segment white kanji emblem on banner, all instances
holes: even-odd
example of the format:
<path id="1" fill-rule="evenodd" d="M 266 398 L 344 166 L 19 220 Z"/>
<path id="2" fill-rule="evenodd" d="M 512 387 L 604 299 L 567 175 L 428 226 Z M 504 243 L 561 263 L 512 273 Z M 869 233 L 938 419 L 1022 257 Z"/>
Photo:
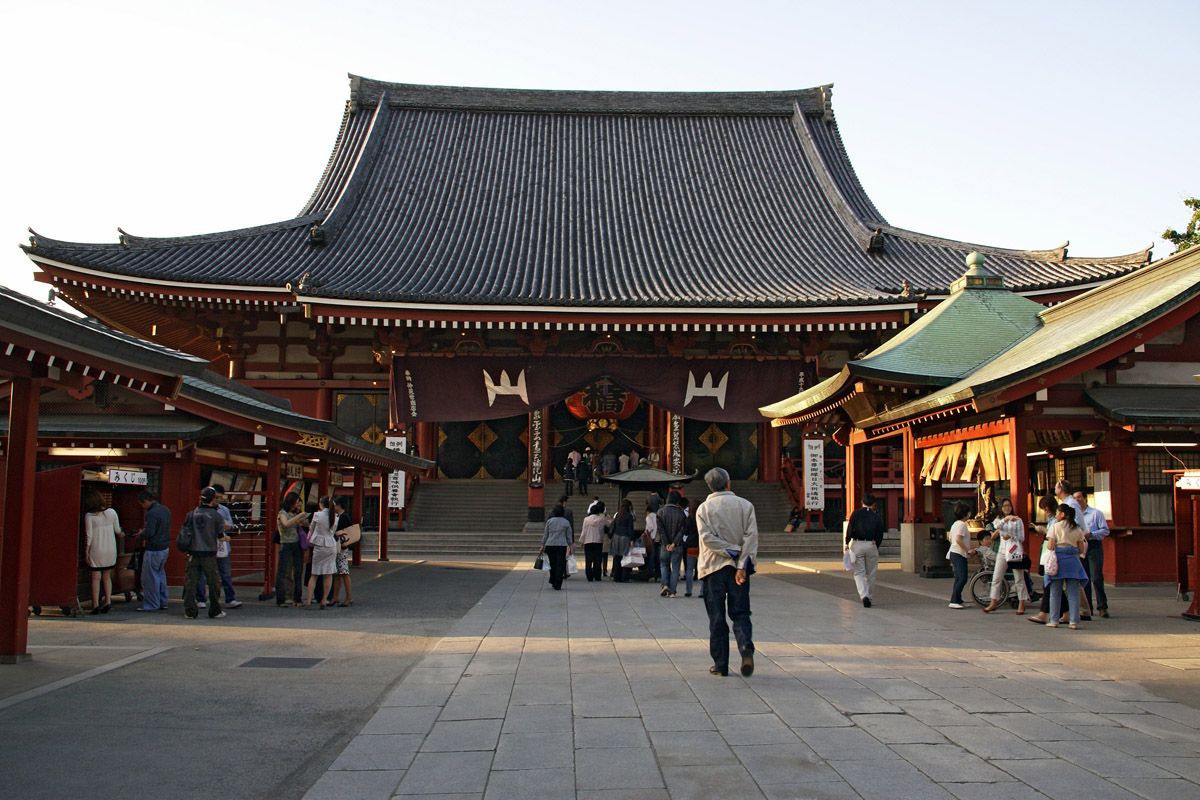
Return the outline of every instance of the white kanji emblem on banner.
<path id="1" fill-rule="evenodd" d="M 724 409 L 729 375 L 728 370 L 723 374 L 719 382 L 714 388 L 713 376 L 711 372 L 706 372 L 702 384 L 697 385 L 694 373 L 689 369 L 684 402 L 685 407 L 691 403 L 694 398 L 701 397 L 713 397 L 717 402 L 720 408 Z"/>
<path id="2" fill-rule="evenodd" d="M 515 384 L 511 382 L 506 370 L 501 370 L 498 382 L 494 381 L 488 371 L 483 369 L 483 378 L 488 400 L 488 407 L 492 406 L 497 396 L 506 395 L 518 396 L 527 406 L 529 401 L 525 381 L 525 369 L 520 371 Z"/>

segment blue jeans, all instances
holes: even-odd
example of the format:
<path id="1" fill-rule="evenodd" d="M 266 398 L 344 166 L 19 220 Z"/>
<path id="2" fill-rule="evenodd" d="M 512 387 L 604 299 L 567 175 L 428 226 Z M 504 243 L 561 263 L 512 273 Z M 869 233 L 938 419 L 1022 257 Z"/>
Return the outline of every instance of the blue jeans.
<path id="1" fill-rule="evenodd" d="M 293 579 L 293 600 L 296 604 L 300 604 L 304 583 L 303 552 L 297 542 L 283 543 L 279 546 L 275 590 L 275 599 L 277 604 L 283 604 L 286 600 L 285 595 L 287 571 L 290 566 Z"/>
<path id="2" fill-rule="evenodd" d="M 729 657 L 729 626 L 726 620 L 726 613 L 731 620 L 739 652 L 742 656 L 751 655 L 755 650 L 752 640 L 752 631 L 749 588 L 750 589 L 749 575 L 740 587 L 735 581 L 736 569 L 732 566 L 726 566 L 704 577 L 705 604 L 710 623 L 710 655 L 715 666 L 722 671 L 728 671 Z"/>
<path id="3" fill-rule="evenodd" d="M 1083 563 L 1089 579 L 1084 589 L 1090 608 L 1105 610 L 1108 606 L 1103 577 L 1104 562 L 1103 541 L 1089 540 L 1087 553 Z M 1095 594 L 1095 602 L 1093 607 L 1093 586 Z"/>
<path id="4" fill-rule="evenodd" d="M 659 559 L 661 575 L 661 581 L 671 594 L 675 594 L 681 573 L 680 567 L 685 553 L 684 548 L 678 546 L 672 551 L 668 552 L 665 545 L 659 544 Z"/>
<path id="5" fill-rule="evenodd" d="M 236 598 L 231 576 L 230 557 L 218 557 L 216 560 L 218 576 L 221 584 L 224 590 L 225 601 L 227 604 L 233 602 Z M 207 602 L 207 592 L 204 584 L 200 583 L 197 587 L 197 600 L 200 602 Z"/>
<path id="6" fill-rule="evenodd" d="M 951 552 L 949 556 L 954 573 L 954 581 L 950 601 L 951 603 L 962 604 L 962 592 L 968 580 L 968 558 L 959 554 Z"/>
<path id="7" fill-rule="evenodd" d="M 165 570 L 165 566 L 169 553 L 168 549 L 161 550 L 145 550 L 142 554 L 142 566 L 141 575 L 143 595 L 143 610 L 156 610 L 167 607 L 169 598 Z"/>
<path id="8" fill-rule="evenodd" d="M 693 582 L 697 569 L 698 556 L 688 554 L 685 558 L 685 593 L 690 596 L 692 594 Z"/>
<path id="9" fill-rule="evenodd" d="M 1050 595 L 1050 612 L 1049 622 L 1057 624 L 1061 614 L 1062 601 L 1064 591 L 1066 592 L 1069 611 L 1069 623 L 1077 625 L 1080 620 L 1080 588 L 1078 579 L 1069 578 L 1065 579 L 1052 580 L 1048 588 Z"/>

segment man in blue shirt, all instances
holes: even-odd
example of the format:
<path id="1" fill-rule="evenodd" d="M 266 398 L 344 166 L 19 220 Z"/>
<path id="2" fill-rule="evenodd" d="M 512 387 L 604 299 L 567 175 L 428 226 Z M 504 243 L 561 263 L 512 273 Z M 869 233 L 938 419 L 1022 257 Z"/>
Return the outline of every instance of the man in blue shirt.
<path id="1" fill-rule="evenodd" d="M 1082 509 L 1086 524 L 1083 529 L 1087 532 L 1088 550 L 1083 563 L 1089 579 L 1085 591 L 1089 607 L 1094 611 L 1098 610 L 1102 618 L 1109 618 L 1107 597 L 1105 592 L 1103 571 L 1104 563 L 1104 541 L 1110 534 L 1104 513 L 1098 509 L 1087 505 L 1086 495 L 1081 491 L 1074 493 L 1074 497 Z M 1093 590 L 1095 594 L 1095 605 L 1093 605 Z"/>
<path id="2" fill-rule="evenodd" d="M 165 572 L 165 566 L 169 552 L 170 540 L 171 514 L 169 509 L 157 502 L 157 497 L 153 492 L 146 490 L 139 493 L 139 501 L 145 512 L 144 528 L 139 532 L 144 544 L 141 574 L 143 601 L 136 611 L 166 610 L 169 598 Z"/>

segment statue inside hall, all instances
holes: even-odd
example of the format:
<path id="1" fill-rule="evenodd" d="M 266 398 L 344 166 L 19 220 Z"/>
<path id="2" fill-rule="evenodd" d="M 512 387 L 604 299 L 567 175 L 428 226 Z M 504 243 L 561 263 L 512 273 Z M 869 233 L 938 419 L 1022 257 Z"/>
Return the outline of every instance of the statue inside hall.
<path id="1" fill-rule="evenodd" d="M 969 527 L 975 530 L 985 530 L 996 517 L 998 505 L 995 496 L 994 486 L 992 482 L 985 481 L 981 470 L 977 487 L 978 513 L 969 522 Z"/>

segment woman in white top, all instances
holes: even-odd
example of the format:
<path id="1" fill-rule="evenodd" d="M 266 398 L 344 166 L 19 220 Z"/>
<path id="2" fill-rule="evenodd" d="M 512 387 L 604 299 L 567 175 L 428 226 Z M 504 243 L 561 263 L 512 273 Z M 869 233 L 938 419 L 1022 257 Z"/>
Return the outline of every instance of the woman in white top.
<path id="1" fill-rule="evenodd" d="M 970 512 L 970 507 L 963 503 L 957 503 L 954 508 L 955 520 L 947 534 L 950 542 L 950 547 L 947 557 L 951 562 L 954 573 L 954 582 L 949 607 L 953 609 L 963 609 L 962 591 L 967 582 L 968 576 L 967 559 L 975 551 L 971 546 L 971 535 L 965 521 Z"/>
<path id="2" fill-rule="evenodd" d="M 111 607 L 112 589 L 112 574 L 117 558 L 117 537 L 123 535 L 117 514 L 113 509 L 105 507 L 102 497 L 98 492 L 92 491 L 85 496 L 84 507 L 86 512 L 84 520 L 86 561 L 91 575 L 91 586 L 92 614 L 107 613 Z M 103 581 L 104 604 L 100 604 L 100 588 Z"/>
<path id="3" fill-rule="evenodd" d="M 983 609 L 984 613 L 989 613 L 999 608 L 1005 598 L 1001 597 L 1001 588 L 1004 576 L 1010 563 L 1023 561 L 1024 555 L 1025 527 L 1023 521 L 1013 514 L 1013 506 L 1011 500 L 1006 498 L 1001 502 L 999 514 L 992 525 L 1000 540 L 991 588 L 989 605 Z M 1029 596 L 1025 582 L 1025 569 L 1014 568 L 1013 573 L 1020 605 L 1015 613 L 1023 616 Z"/>
<path id="4" fill-rule="evenodd" d="M 336 557 L 338 549 L 338 543 L 334 535 L 336 517 L 330 499 L 322 496 L 319 501 L 319 509 L 313 516 L 310 525 L 309 539 L 312 553 L 311 574 L 307 585 L 303 604 L 306 608 L 311 604 L 318 576 L 331 576 L 326 578 L 322 595 L 319 599 L 319 608 L 327 608 L 326 595 L 332 584 L 332 577 L 336 572 Z"/>
<path id="5" fill-rule="evenodd" d="M 601 559 L 603 544 L 611 524 L 611 520 L 605 512 L 605 505 L 602 500 L 597 500 L 590 506 L 588 515 L 583 521 L 578 541 L 583 547 L 585 554 L 585 574 L 588 582 L 600 581 L 602 576 Z"/>

